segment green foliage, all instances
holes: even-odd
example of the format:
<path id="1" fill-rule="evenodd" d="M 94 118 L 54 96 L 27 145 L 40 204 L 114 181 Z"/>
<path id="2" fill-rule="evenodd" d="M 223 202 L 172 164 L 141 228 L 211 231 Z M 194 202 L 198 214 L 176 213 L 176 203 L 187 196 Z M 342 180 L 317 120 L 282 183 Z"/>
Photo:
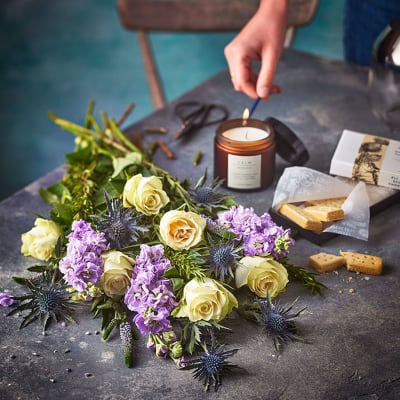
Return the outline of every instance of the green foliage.
<path id="1" fill-rule="evenodd" d="M 198 251 L 190 250 L 177 252 L 166 246 L 165 251 L 165 256 L 171 261 L 171 267 L 165 272 L 165 276 L 170 279 L 171 279 L 174 285 L 174 291 L 178 299 L 181 297 L 183 289 L 185 283 L 195 278 L 199 279 L 203 279 L 207 276 L 206 273 L 207 269 L 203 267 L 205 260 L 203 256 Z"/>
<path id="2" fill-rule="evenodd" d="M 183 208 L 187 210 L 200 211 L 189 195 L 191 183 L 189 179 L 181 182 L 166 171 L 153 164 L 147 157 L 145 152 L 135 146 L 122 132 L 116 122 L 105 113 L 101 113 L 101 123 L 97 122 L 93 114 L 94 108 L 94 101 L 89 104 L 84 126 L 60 118 L 53 113 L 49 113 L 49 117 L 62 128 L 73 133 L 76 137 L 76 147 L 73 152 L 66 155 L 67 169 L 65 176 L 60 182 L 47 189 L 41 189 L 41 197 L 53 207 L 49 214 L 52 220 L 67 228 L 73 220 L 82 219 L 87 220 L 89 216 L 94 215 L 104 207 L 104 191 L 112 197 L 120 197 L 127 179 L 140 172 L 144 176 L 156 175 L 163 179 L 164 190 L 169 194 L 171 208 Z"/>
<path id="3" fill-rule="evenodd" d="M 184 348 L 189 354 L 193 354 L 197 346 L 203 346 L 204 343 L 203 336 L 208 334 L 214 328 L 219 330 L 222 329 L 228 329 L 223 326 L 212 320 L 208 321 L 202 320 L 198 320 L 200 321 L 192 322 L 188 321 L 184 324 L 182 332 L 182 344 Z"/>
<path id="4" fill-rule="evenodd" d="M 291 281 L 296 281 L 302 284 L 305 288 L 309 290 L 311 294 L 318 294 L 322 295 L 322 289 L 327 287 L 323 283 L 318 282 L 316 278 L 317 274 L 309 271 L 302 267 L 296 266 L 291 264 L 287 261 L 282 262 L 288 272 L 290 282 Z"/>

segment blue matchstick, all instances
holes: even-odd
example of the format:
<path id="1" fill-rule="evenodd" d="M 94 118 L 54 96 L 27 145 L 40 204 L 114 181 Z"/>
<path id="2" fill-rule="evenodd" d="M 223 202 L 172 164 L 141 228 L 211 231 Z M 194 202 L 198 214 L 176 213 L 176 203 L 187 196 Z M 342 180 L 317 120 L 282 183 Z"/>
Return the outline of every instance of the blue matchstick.
<path id="1" fill-rule="evenodd" d="M 261 99 L 262 98 L 258 97 L 257 98 L 254 102 L 250 110 L 249 114 L 249 118 L 251 117 Z"/>

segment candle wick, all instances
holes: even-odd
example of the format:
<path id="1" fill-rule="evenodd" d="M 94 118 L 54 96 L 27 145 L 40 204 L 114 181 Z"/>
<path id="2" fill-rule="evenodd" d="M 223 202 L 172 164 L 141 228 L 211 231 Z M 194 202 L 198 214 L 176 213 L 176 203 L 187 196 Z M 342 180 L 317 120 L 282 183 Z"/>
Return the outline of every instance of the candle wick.
<path id="1" fill-rule="evenodd" d="M 248 139 L 248 132 L 246 129 L 245 138 L 247 141 Z"/>

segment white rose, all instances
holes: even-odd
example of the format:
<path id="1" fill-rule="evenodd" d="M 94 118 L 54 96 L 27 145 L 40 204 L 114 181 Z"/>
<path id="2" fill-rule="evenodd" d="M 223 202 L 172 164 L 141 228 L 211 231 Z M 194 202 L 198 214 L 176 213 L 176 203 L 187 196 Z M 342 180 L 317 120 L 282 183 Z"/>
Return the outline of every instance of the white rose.
<path id="1" fill-rule="evenodd" d="M 123 195 L 123 207 L 135 207 L 137 211 L 142 213 L 145 215 L 154 215 L 158 214 L 161 208 L 168 204 L 169 198 L 165 191 L 162 188 L 161 178 L 155 176 L 143 177 L 142 174 L 137 174 L 129 179 L 124 186 Z"/>
<path id="2" fill-rule="evenodd" d="M 206 224 L 206 220 L 194 212 L 188 212 L 177 210 L 171 210 L 164 214 L 160 221 L 160 233 L 163 243 L 175 250 L 186 250 L 195 246 L 202 240 L 203 234 Z"/>
<path id="3" fill-rule="evenodd" d="M 238 288 L 246 284 L 253 293 L 262 298 L 266 298 L 267 290 L 271 299 L 284 290 L 288 282 L 288 274 L 286 269 L 282 264 L 277 261 L 258 256 L 246 256 L 240 260 L 240 262 L 235 272 L 235 283 Z"/>
<path id="4" fill-rule="evenodd" d="M 22 244 L 21 253 L 25 256 L 31 256 L 43 261 L 48 261 L 51 257 L 55 256 L 55 246 L 59 237 L 62 235 L 62 229 L 58 224 L 52 221 L 41 218 L 37 218 L 34 223 L 34 227 L 29 231 L 21 235 Z"/>
<path id="5" fill-rule="evenodd" d="M 106 295 L 112 298 L 117 299 L 125 294 L 130 283 L 131 276 L 133 271 L 134 260 L 123 253 L 118 251 L 109 251 L 102 255 L 104 261 L 103 272 L 101 279 L 101 285 Z"/>
<path id="6" fill-rule="evenodd" d="M 207 320 L 205 321 L 213 320 L 217 322 L 221 321 L 227 315 L 231 312 L 233 308 L 238 306 L 238 301 L 232 293 L 218 282 L 210 278 L 206 278 L 203 280 L 199 280 L 193 279 L 186 284 L 183 292 L 182 303 L 176 316 L 179 317 L 188 317 L 190 321 Z"/>

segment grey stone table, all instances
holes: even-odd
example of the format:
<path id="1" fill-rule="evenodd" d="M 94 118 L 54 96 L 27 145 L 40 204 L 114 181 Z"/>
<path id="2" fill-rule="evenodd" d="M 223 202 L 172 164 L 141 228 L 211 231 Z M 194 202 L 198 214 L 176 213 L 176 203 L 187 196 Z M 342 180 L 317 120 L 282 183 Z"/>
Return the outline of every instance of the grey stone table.
<path id="1" fill-rule="evenodd" d="M 319 246 L 299 237 L 291 252 L 292 263 L 306 266 L 308 255 L 321 251 L 336 253 L 343 249 L 375 254 L 383 257 L 385 264 L 383 276 L 368 278 L 342 270 L 320 276 L 320 280 L 327 286 L 323 296 L 313 296 L 296 285 L 291 285 L 281 297 L 284 303 L 300 296 L 299 305 L 306 306 L 308 311 L 299 321 L 299 328 L 310 343 L 294 343 L 287 346 L 279 357 L 274 353 L 272 342 L 264 335 L 259 327 L 235 318 L 228 322 L 233 331 L 227 338 L 227 345 L 241 349 L 232 360 L 244 369 L 225 379 L 219 391 L 205 394 L 200 382 L 193 380 L 190 371 L 178 371 L 171 362 L 158 359 L 139 340 L 134 369 L 125 369 L 121 355 L 119 339 L 115 336 L 105 344 L 98 333 L 100 322 L 84 314 L 78 316 L 79 325 L 52 325 L 45 337 L 37 323 L 19 331 L 19 318 L 6 317 L 7 309 L 0 310 L 0 400 L 27 399 L 188 399 L 192 398 L 229 399 L 400 399 L 400 303 L 399 299 L 400 281 L 400 204 L 395 204 L 373 217 L 370 223 L 370 239 L 366 242 L 345 237 L 337 237 Z M 396 138 L 369 112 L 367 92 L 367 69 L 290 50 L 283 54 L 277 73 L 277 82 L 283 86 L 283 94 L 259 105 L 254 117 L 262 119 L 269 116 L 279 118 L 294 130 L 310 150 L 310 159 L 307 166 L 327 173 L 332 155 L 340 134 L 344 128 Z M 46 214 L 46 207 L 37 196 L 38 189 L 59 179 L 64 171 L 60 168 L 0 203 L 0 282 L 2 288 L 15 289 L 10 276 L 21 275 L 34 261 L 20 255 L 20 234 L 30 229 L 35 216 L 29 212 Z M 199 178 L 207 165 L 212 171 L 214 127 L 203 128 L 188 140 L 174 142 L 171 135 L 179 128 L 179 122 L 173 113 L 173 103 L 130 127 L 128 131 L 132 134 L 147 125 L 165 126 L 170 132 L 171 147 L 177 156 L 177 160 L 167 160 L 160 152 L 155 159 L 159 164 L 180 178 Z M 227 104 L 232 117 L 240 117 L 244 108 L 252 104 L 245 96 L 232 90 L 228 72 L 223 71 L 177 100 L 190 99 Z M 254 193 L 233 193 L 244 206 L 253 206 L 258 213 L 270 209 L 277 179 L 288 164 L 278 157 L 275 181 L 268 189 Z M 199 166 L 192 166 L 192 158 L 199 148 L 205 154 Z"/>

